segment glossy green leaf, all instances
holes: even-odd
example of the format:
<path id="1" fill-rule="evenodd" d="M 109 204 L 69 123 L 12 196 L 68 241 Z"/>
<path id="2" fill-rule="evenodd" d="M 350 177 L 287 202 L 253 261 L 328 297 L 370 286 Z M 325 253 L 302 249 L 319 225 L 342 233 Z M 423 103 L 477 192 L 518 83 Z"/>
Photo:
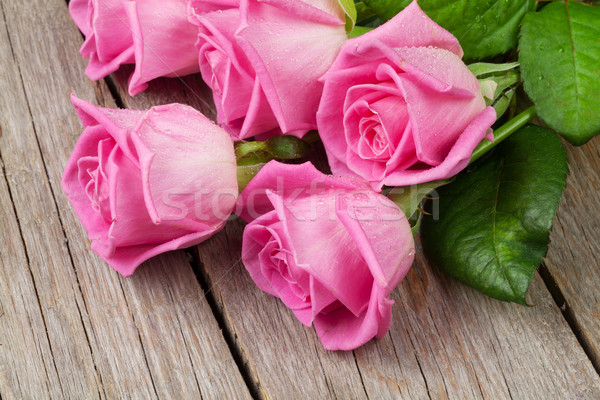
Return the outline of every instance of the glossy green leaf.
<path id="1" fill-rule="evenodd" d="M 527 125 L 498 146 L 491 156 L 474 165 L 470 170 L 459 175 L 454 182 L 438 189 L 439 203 L 430 202 L 426 210 L 434 215 L 424 217 L 421 230 L 424 249 L 427 255 L 434 264 L 452 276 L 494 298 L 526 304 L 526 295 L 535 271 L 547 253 L 549 235 L 566 181 L 568 171 L 566 153 L 561 141 L 554 133 L 535 125 Z"/>
<path id="2" fill-rule="evenodd" d="M 539 12 L 530 14 L 524 17 L 519 48 L 519 58 L 525 90 L 535 105 L 539 116 L 548 126 L 557 131 L 573 144 L 581 145 L 600 132 L 600 7 L 576 2 L 561 2 L 550 3 Z"/>
<path id="3" fill-rule="evenodd" d="M 355 7 L 357 12 L 357 24 L 359 24 L 364 21 L 369 19 L 375 17 L 376 15 L 373 10 L 372 10 L 361 1 L 362 2 L 355 3 Z"/>
<path id="4" fill-rule="evenodd" d="M 367 6 L 362 1 L 355 4 L 357 12 L 357 16 L 356 25 L 363 27 L 369 27 L 373 28 L 378 26 L 384 23 L 385 21 L 378 17 L 376 13 Z"/>
<path id="5" fill-rule="evenodd" d="M 460 42 L 465 54 L 465 59 L 481 59 L 507 52 L 516 45 L 520 21 L 527 11 L 535 10 L 536 0 L 420 0 L 418 4 L 432 19 L 455 35 Z M 363 2 L 384 19 L 390 19 L 412 2 L 408 0 L 363 0 Z"/>
<path id="6" fill-rule="evenodd" d="M 535 111 L 535 107 L 531 106 L 525 110 L 511 118 L 511 119 L 498 128 L 493 131 L 493 140 L 484 140 L 473 150 L 469 164 L 473 163 L 486 154 L 499 144 L 508 138 L 517 131 L 533 120 L 537 115 Z"/>

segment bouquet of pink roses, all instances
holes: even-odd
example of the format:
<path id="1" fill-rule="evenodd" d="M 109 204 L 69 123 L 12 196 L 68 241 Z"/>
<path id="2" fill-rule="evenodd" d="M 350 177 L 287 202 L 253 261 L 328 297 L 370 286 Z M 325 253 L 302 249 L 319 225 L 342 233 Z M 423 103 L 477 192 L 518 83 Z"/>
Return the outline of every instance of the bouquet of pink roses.
<path id="1" fill-rule="evenodd" d="M 128 87 L 130 96 L 144 91 L 154 78 L 200 73 L 212 92 L 217 114 L 217 125 L 189 106 L 174 103 L 145 110 L 105 109 L 71 97 L 85 128 L 64 172 L 63 188 L 91 240 L 92 249 L 120 274 L 130 276 L 143 261 L 163 252 L 197 245 L 221 229 L 235 212 L 247 222 L 243 235 L 242 261 L 258 288 L 281 299 L 303 325 L 313 325 L 325 348 L 351 350 L 387 333 L 391 322 L 391 294 L 410 268 L 415 254 L 413 235 L 419 231 L 427 254 L 439 268 L 492 297 L 524 304 L 532 276 L 547 252 L 549 234 L 569 171 L 563 145 L 553 130 L 577 145 L 600 133 L 599 98 L 589 95 L 600 90 L 600 78 L 588 83 L 595 67 L 579 54 L 594 38 L 587 34 L 543 36 L 550 25 L 562 27 L 565 9 L 583 24 L 600 25 L 600 7 L 565 1 L 537 7 L 534 0 L 507 1 L 489 21 L 485 14 L 468 27 L 462 19 L 472 13 L 468 6 L 439 8 L 437 0 L 417 2 L 376 0 L 153 0 L 71 0 L 69 7 L 74 21 L 86 37 L 80 53 L 90 61 L 85 73 L 93 80 L 101 79 L 125 64 L 134 64 Z M 322 149 L 321 141 L 329 164 L 318 169 L 307 160 Z M 526 124 L 537 116 L 546 127 Z M 568 54 L 560 50 L 567 44 L 574 50 Z M 503 63 L 473 62 L 492 58 Z M 529 100 L 519 92 L 523 83 Z"/>

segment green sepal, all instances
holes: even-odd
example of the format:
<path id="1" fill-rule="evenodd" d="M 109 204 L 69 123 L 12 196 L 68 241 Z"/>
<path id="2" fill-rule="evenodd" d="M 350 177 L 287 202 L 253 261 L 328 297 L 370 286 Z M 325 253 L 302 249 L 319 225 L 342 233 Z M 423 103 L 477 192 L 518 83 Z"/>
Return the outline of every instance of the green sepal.
<path id="1" fill-rule="evenodd" d="M 376 28 L 370 27 L 360 26 L 356 25 L 351 32 L 347 33 L 349 38 L 354 38 L 362 35 L 371 31 Z"/>
<path id="2" fill-rule="evenodd" d="M 266 163 L 258 163 L 258 164 L 238 166 L 237 169 L 237 173 L 238 189 L 240 193 L 256 175 L 265 164 Z"/>
<path id="3" fill-rule="evenodd" d="M 421 208 L 422 203 L 426 198 L 431 197 L 431 193 L 436 189 L 451 182 L 454 179 L 441 180 L 423 183 L 421 184 L 402 187 L 394 187 L 387 193 L 387 197 L 395 203 L 409 219 Z"/>
<path id="4" fill-rule="evenodd" d="M 487 106 L 492 106 L 496 111 L 498 119 L 505 113 L 509 106 L 520 83 L 519 63 L 515 62 L 502 64 L 478 63 L 467 66 L 479 81 Z"/>
<path id="5" fill-rule="evenodd" d="M 357 11 L 354 0 L 337 0 L 344 11 L 346 16 L 346 32 L 350 33 L 353 29 L 357 19 Z"/>

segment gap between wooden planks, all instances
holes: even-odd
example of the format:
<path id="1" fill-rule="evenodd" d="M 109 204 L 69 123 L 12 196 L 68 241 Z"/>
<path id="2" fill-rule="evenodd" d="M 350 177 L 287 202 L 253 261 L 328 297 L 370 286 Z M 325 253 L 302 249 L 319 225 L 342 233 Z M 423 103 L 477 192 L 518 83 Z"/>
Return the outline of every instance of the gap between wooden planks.
<path id="1" fill-rule="evenodd" d="M 600 136 L 583 146 L 573 147 L 566 142 L 570 173 L 567 180 L 567 188 L 564 193 L 551 237 L 551 244 L 545 263 L 548 273 L 547 283 L 565 316 L 580 339 L 588 355 L 592 360 L 596 369 L 600 374 Z"/>

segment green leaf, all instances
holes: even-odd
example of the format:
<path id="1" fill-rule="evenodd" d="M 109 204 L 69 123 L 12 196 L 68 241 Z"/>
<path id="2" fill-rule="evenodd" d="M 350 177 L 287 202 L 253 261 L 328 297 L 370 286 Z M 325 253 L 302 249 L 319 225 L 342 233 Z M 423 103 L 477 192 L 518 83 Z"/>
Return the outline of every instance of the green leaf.
<path id="1" fill-rule="evenodd" d="M 519 63 L 514 62 L 512 63 L 499 64 L 483 63 L 478 63 L 467 66 L 480 82 L 482 92 L 486 101 L 486 105 L 494 107 L 498 118 L 500 118 L 508 108 L 516 91 L 520 83 Z M 491 95 L 486 93 L 486 89 L 491 90 Z"/>
<path id="2" fill-rule="evenodd" d="M 357 18 L 357 11 L 354 0 L 338 0 L 339 3 L 346 15 L 346 32 L 351 32 L 356 22 Z"/>
<path id="3" fill-rule="evenodd" d="M 550 3 L 539 12 L 529 14 L 524 18 L 519 46 L 519 58 L 524 85 L 524 89 L 536 106 L 538 114 L 548 126 L 557 131 L 573 144 L 582 145 L 600 132 L 600 7 L 592 6 L 577 2 L 561 2 Z"/>
<path id="4" fill-rule="evenodd" d="M 527 125 L 498 146 L 491 156 L 476 164 L 468 171 L 459 175 L 454 182 L 439 189 L 439 203 L 429 202 L 427 211 L 435 215 L 423 219 L 421 232 L 425 252 L 434 264 L 452 276 L 496 299 L 526 304 L 526 295 L 535 271 L 547 252 L 550 232 L 565 184 L 568 170 L 566 153 L 561 141 L 554 133 L 535 125 Z"/>
<path id="5" fill-rule="evenodd" d="M 355 7 L 357 12 L 357 24 L 365 20 L 368 20 L 376 16 L 376 15 L 373 10 L 372 10 L 361 1 L 362 2 L 355 3 Z"/>
<path id="6" fill-rule="evenodd" d="M 523 127 L 537 116 L 534 105 L 532 106 L 513 117 L 493 132 L 493 140 L 483 140 L 474 150 L 471 155 L 471 159 L 469 165 L 473 163 L 488 152 L 508 138 L 517 131 Z"/>
<path id="7" fill-rule="evenodd" d="M 367 6 L 362 2 L 356 2 L 355 7 L 356 5 L 357 14 L 356 25 L 359 25 L 363 27 L 368 27 L 373 28 L 378 26 L 384 23 L 385 21 L 378 17 L 376 13 Z"/>
<path id="8" fill-rule="evenodd" d="M 481 59 L 507 52 L 516 45 L 519 27 L 522 17 L 529 11 L 535 10 L 536 0 L 420 0 L 418 4 L 431 18 L 458 38 L 465 53 L 465 59 Z M 387 20 L 392 18 L 409 4 L 411 0 L 364 0 L 364 3 L 382 18 Z"/>

